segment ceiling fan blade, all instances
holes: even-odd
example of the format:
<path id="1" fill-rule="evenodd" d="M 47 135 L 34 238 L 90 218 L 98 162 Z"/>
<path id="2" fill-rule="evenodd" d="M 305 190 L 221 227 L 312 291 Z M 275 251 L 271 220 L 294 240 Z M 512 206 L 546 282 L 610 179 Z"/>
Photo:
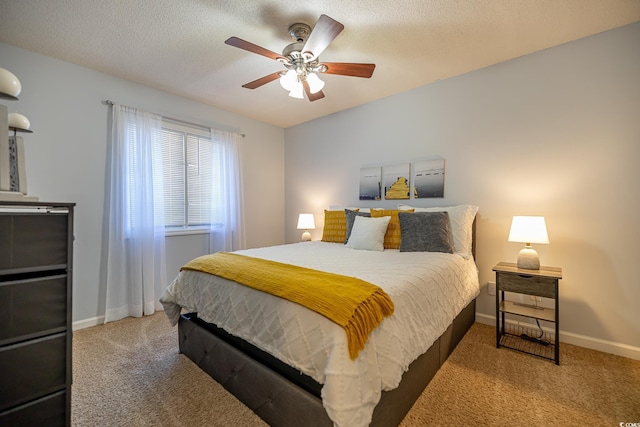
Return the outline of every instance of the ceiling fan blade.
<path id="1" fill-rule="evenodd" d="M 367 78 L 371 77 L 375 68 L 375 64 L 353 63 L 345 63 L 323 62 L 322 64 L 326 66 L 327 70 L 323 73 L 358 77 Z"/>
<path id="2" fill-rule="evenodd" d="M 253 81 L 246 84 L 242 85 L 242 87 L 250 89 L 255 89 L 261 86 L 277 79 L 280 77 L 280 72 L 278 71 Z"/>
<path id="3" fill-rule="evenodd" d="M 323 14 L 318 20 L 307 40 L 302 51 L 302 55 L 309 55 L 312 57 L 309 60 L 316 58 L 322 53 L 344 28 L 344 25 Z"/>
<path id="4" fill-rule="evenodd" d="M 309 100 L 313 102 L 313 101 L 321 99 L 325 97 L 324 93 L 321 91 L 316 92 L 315 94 L 311 93 L 309 85 L 307 81 L 306 80 L 302 82 L 305 92 L 306 93 Z"/>
<path id="5" fill-rule="evenodd" d="M 249 51 L 275 60 L 281 60 L 285 58 L 282 55 L 259 46 L 249 42 L 236 37 L 231 37 L 225 41 L 225 44 Z"/>

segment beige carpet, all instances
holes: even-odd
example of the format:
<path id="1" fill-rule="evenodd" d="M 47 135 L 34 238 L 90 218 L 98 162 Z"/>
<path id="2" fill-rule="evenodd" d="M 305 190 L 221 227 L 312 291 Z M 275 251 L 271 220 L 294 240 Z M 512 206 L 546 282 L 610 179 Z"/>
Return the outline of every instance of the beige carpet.
<path id="1" fill-rule="evenodd" d="M 506 349 L 495 349 L 495 328 L 476 323 L 437 374 L 403 421 L 401 427 L 438 425 L 465 426 L 547 426 L 552 425 L 575 426 L 617 426 L 621 423 L 640 423 L 640 362 L 569 345 L 561 345 L 561 365 Z M 177 328 L 171 328 L 163 312 L 140 319 L 128 319 L 75 332 L 73 354 L 72 424 L 76 426 L 265 426 L 262 421 L 177 350 Z"/>

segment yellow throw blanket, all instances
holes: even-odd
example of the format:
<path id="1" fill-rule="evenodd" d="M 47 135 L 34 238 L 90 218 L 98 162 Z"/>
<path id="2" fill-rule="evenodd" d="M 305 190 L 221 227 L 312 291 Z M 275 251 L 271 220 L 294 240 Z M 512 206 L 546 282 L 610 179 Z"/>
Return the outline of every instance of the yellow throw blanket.
<path id="1" fill-rule="evenodd" d="M 390 297 L 379 287 L 359 279 L 282 263 L 231 253 L 220 252 L 196 258 L 183 266 L 181 270 L 193 270 L 213 274 L 302 305 L 324 316 L 344 328 L 347 335 L 350 359 L 354 360 L 365 345 L 369 335 L 382 321 L 384 317 L 392 315 L 395 308 Z"/>

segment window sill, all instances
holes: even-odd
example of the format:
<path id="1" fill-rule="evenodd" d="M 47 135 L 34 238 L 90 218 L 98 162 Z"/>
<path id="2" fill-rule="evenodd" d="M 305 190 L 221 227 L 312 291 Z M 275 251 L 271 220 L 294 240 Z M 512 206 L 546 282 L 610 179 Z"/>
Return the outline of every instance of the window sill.
<path id="1" fill-rule="evenodd" d="M 181 228 L 169 229 L 165 230 L 165 236 L 168 237 L 184 235 L 208 234 L 209 234 L 209 227 L 192 227 L 190 228 Z"/>

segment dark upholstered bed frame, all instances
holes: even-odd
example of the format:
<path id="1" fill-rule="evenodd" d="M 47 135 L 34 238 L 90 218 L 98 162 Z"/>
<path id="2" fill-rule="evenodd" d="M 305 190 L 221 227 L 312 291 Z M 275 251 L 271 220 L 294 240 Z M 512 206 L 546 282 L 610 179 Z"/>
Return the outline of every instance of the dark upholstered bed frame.
<path id="1" fill-rule="evenodd" d="M 269 366 L 267 361 L 262 360 L 254 354 L 249 354 L 221 337 L 218 328 L 202 321 L 193 314 L 182 315 L 179 321 L 179 350 L 241 401 L 271 426 L 294 427 L 303 426 L 333 426 L 325 411 L 320 398 L 305 384 L 300 385 L 291 381 L 286 374 Z M 397 426 L 475 320 L 475 299 L 463 310 L 440 338 L 433 344 L 429 350 L 413 362 L 403 376 L 399 387 L 393 390 L 382 392 L 382 398 L 374 410 L 372 426 Z M 308 381 L 308 377 L 297 374 Z"/>
<path id="2" fill-rule="evenodd" d="M 203 321 L 194 313 L 182 315 L 179 321 L 179 350 L 271 426 L 281 427 L 316 426 L 333 426 L 332 422 L 325 411 L 320 396 L 321 385 L 265 352 L 244 341 L 232 336 L 216 326 Z M 371 426 L 381 427 L 398 426 L 438 370 L 475 321 L 475 299 L 455 319 L 448 328 L 429 349 L 410 364 L 408 371 L 404 373 L 400 385 L 396 389 L 382 392 L 382 397 L 374 411 Z M 475 221 L 473 231 L 473 253 L 475 258 Z"/>

